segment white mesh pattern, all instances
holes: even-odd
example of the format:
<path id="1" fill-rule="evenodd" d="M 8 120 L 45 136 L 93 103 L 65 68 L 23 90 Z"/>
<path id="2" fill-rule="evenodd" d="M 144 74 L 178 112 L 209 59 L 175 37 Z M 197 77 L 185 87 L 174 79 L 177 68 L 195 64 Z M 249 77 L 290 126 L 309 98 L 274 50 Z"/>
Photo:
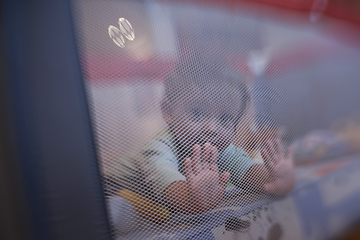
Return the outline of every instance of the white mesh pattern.
<path id="1" fill-rule="evenodd" d="M 349 150 L 347 141 L 358 142 L 359 138 L 350 131 L 359 129 L 358 121 L 344 122 L 333 135 L 329 134 L 330 128 L 340 118 L 359 109 L 359 104 L 337 93 L 337 79 L 346 76 L 350 85 L 349 96 L 357 95 L 352 88 L 359 85 L 355 80 L 360 74 L 354 63 L 359 60 L 358 47 L 355 54 L 349 52 L 355 49 L 327 39 L 316 31 L 301 18 L 287 22 L 257 15 L 254 6 L 235 4 L 233 9 L 207 7 L 188 4 L 147 1 L 79 1 L 73 5 L 82 66 L 89 96 L 99 159 L 102 170 L 109 214 L 116 237 L 120 239 L 187 239 L 210 230 L 212 239 L 303 239 L 295 203 L 291 200 L 273 201 L 288 194 L 295 187 L 295 160 L 298 165 L 332 156 L 338 156 Z M 328 61 L 329 51 L 335 48 L 346 61 L 339 64 L 337 59 Z M 317 87 L 324 88 L 323 78 L 330 78 L 323 93 L 313 90 Z M 311 135 L 313 129 L 325 129 L 323 133 Z M 331 153 L 332 145 L 340 151 Z M 345 101 L 335 103 L 332 97 Z M 291 152 L 288 148 L 295 139 Z M 346 142 L 339 134 L 346 135 Z M 311 136 L 299 138 L 306 133 Z M 347 109 L 342 106 L 351 103 Z"/>

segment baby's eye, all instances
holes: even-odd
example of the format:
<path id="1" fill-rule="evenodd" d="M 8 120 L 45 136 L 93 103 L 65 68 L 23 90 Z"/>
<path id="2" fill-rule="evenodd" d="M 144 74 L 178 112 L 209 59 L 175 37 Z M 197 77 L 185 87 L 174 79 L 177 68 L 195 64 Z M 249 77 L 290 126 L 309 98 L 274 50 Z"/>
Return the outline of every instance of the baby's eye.
<path id="1" fill-rule="evenodd" d="M 193 109 L 191 112 L 192 116 L 198 118 L 202 117 L 203 116 L 203 112 L 199 109 Z"/>
<path id="2" fill-rule="evenodd" d="M 228 123 L 232 121 L 232 117 L 226 114 L 225 114 L 220 117 L 220 121 L 223 123 Z"/>

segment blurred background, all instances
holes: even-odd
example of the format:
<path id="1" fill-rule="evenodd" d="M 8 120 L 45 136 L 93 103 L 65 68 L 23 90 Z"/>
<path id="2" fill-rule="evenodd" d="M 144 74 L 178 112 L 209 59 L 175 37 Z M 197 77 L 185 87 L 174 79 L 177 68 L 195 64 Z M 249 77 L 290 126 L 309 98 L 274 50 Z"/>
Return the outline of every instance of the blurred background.
<path id="1" fill-rule="evenodd" d="M 218 1 L 157 1 L 153 0 L 111 1 L 78 0 L 73 2 L 73 13 L 82 68 L 90 101 L 98 154 L 105 178 L 116 171 L 119 159 L 130 154 L 143 145 L 157 133 L 166 127 L 159 107 L 163 92 L 163 81 L 171 69 L 179 62 L 197 55 L 226 63 L 244 77 L 251 92 L 252 103 L 246 115 L 239 124 L 233 143 L 261 162 L 260 150 L 265 139 L 273 135 L 280 135 L 286 145 L 293 148 L 297 172 L 298 184 L 316 178 L 322 177 L 347 165 L 349 156 L 356 156 L 360 149 L 360 18 L 360 1 L 318 0 L 295 0 L 291 1 L 273 0 L 245 1 L 238 0 Z M 353 184 L 343 186 L 339 184 L 319 191 L 334 206 L 360 190 L 360 178 L 355 175 L 348 180 Z M 343 231 L 342 227 L 359 218 L 359 214 L 351 217 L 352 221 L 343 219 L 338 215 L 329 217 L 329 225 L 325 228 L 334 236 Z M 309 230 L 307 239 L 322 239 L 314 231 Z M 104 181 L 107 185 L 115 184 Z"/>

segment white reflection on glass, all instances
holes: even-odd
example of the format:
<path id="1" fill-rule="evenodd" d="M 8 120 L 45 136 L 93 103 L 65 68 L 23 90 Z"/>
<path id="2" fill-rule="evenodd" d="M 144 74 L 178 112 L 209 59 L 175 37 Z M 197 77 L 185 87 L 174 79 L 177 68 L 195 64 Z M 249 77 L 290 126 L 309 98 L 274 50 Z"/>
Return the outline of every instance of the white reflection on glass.
<path id="1" fill-rule="evenodd" d="M 262 75 L 266 69 L 267 66 L 270 59 L 269 49 L 266 49 L 262 51 L 260 50 L 251 50 L 249 54 L 248 65 L 249 68 L 252 73 L 256 76 Z"/>
<path id="2" fill-rule="evenodd" d="M 124 18 L 119 18 L 119 24 L 121 33 L 125 36 L 128 40 L 133 41 L 135 38 L 134 30 L 133 30 L 132 26 L 129 21 Z"/>
<path id="3" fill-rule="evenodd" d="M 125 40 L 119 29 L 114 26 L 110 25 L 108 29 L 108 32 L 110 37 L 114 42 L 117 45 L 122 48 L 125 47 Z"/>

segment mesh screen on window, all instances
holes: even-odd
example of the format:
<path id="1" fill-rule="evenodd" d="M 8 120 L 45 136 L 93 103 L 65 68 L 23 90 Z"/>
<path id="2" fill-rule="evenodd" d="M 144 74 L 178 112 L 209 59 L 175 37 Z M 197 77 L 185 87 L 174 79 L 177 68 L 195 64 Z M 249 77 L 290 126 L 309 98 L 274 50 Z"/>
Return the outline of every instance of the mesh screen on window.
<path id="1" fill-rule="evenodd" d="M 360 147 L 360 66 L 360 44 L 353 39 L 360 39 L 360 30 L 352 25 L 321 14 L 323 1 L 317 1 L 320 5 L 311 13 L 242 1 L 165 1 L 145 0 L 112 1 L 76 0 L 73 5 L 73 15 L 81 64 L 89 102 L 110 222 L 115 239 L 324 239 L 340 233 L 360 216 L 360 208 L 355 202 L 360 199 L 360 167 L 358 151 Z"/>

